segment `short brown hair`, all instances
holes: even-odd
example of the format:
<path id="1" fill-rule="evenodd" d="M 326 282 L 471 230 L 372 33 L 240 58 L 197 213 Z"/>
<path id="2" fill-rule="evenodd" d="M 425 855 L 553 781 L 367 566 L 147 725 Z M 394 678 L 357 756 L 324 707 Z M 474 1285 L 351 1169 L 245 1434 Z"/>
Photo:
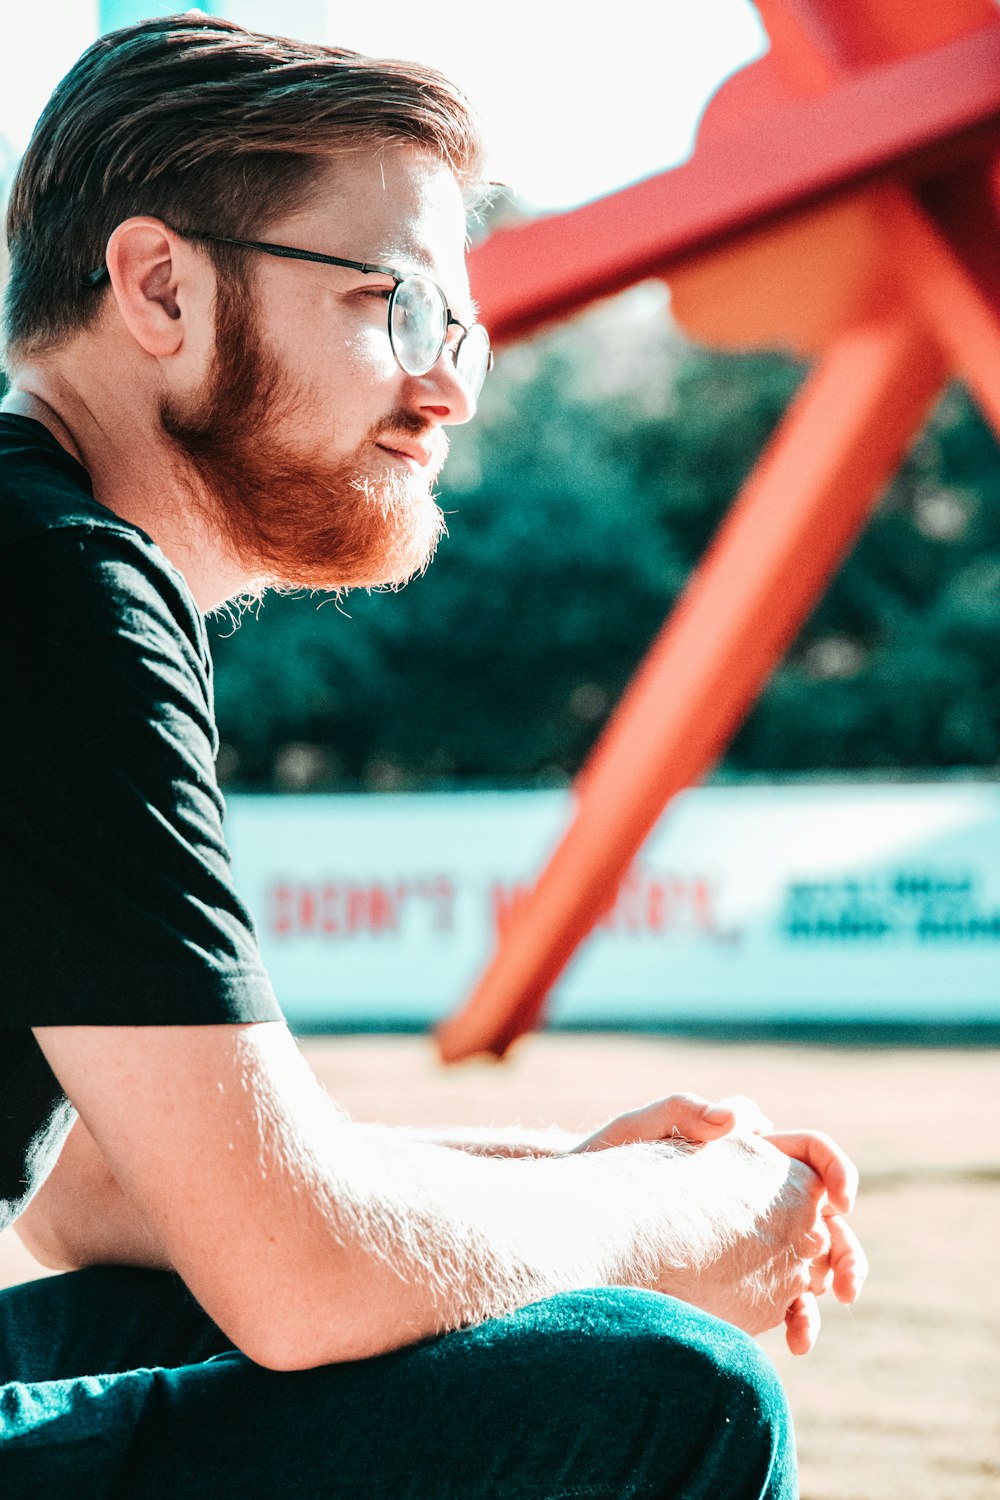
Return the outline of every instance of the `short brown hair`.
<path id="1" fill-rule="evenodd" d="M 180 230 L 198 228 L 249 239 L 304 201 L 325 159 L 354 146 L 413 142 L 440 156 L 470 195 L 478 189 L 483 166 L 481 141 L 468 102 L 458 89 L 434 69 L 406 62 L 371 59 L 347 50 L 257 34 L 232 23 L 191 12 L 140 23 L 105 35 L 84 53 L 56 89 L 39 120 L 12 186 L 7 218 L 10 265 L 4 313 L 8 360 L 54 346 L 92 323 L 103 298 L 82 280 L 103 262 L 107 241 L 117 224 L 134 215 L 154 215 Z M 209 251 L 218 264 L 233 265 L 234 251 L 214 244 Z"/>

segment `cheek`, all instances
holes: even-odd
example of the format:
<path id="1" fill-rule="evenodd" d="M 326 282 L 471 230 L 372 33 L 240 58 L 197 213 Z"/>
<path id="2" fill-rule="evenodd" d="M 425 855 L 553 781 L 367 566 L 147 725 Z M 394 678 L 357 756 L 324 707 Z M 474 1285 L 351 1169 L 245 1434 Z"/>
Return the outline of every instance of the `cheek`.
<path id="1" fill-rule="evenodd" d="M 365 327 L 343 338 L 337 351 L 343 365 L 343 375 L 349 380 L 373 385 L 391 380 L 398 369 L 385 328 Z"/>
<path id="2" fill-rule="evenodd" d="M 371 328 L 350 331 L 313 329 L 296 345 L 282 350 L 282 363 L 291 383 L 303 391 L 317 394 L 324 402 L 333 404 L 338 414 L 354 409 L 378 409 L 376 416 L 395 401 L 395 386 L 400 373 L 385 334 Z"/>

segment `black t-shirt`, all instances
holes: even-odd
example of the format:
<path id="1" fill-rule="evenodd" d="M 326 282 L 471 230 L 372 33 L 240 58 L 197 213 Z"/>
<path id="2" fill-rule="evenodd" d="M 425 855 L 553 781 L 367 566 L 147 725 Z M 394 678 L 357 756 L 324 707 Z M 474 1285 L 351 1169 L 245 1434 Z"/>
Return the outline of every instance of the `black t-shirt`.
<path id="1" fill-rule="evenodd" d="M 54 1161 L 74 1115 L 29 1029 L 41 1025 L 200 1024 L 280 1019 L 250 919 L 233 888 L 214 767 L 217 740 L 213 714 L 210 659 L 203 621 L 182 578 L 147 535 L 94 500 L 88 474 L 37 421 L 0 413 L 0 1006 L 0 1229 L 14 1218 Z"/>

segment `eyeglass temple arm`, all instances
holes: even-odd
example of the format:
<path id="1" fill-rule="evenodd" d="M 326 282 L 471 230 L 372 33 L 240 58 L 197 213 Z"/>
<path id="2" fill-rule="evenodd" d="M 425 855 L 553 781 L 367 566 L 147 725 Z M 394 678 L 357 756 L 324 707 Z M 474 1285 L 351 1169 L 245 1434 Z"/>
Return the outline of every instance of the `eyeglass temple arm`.
<path id="1" fill-rule="evenodd" d="M 330 255 L 267 242 L 250 241 L 199 230 L 174 231 L 190 239 L 227 244 L 242 248 L 254 250 L 280 258 L 293 259 L 354 269 L 364 274 L 383 274 L 391 277 L 398 283 L 404 278 L 393 268 L 366 262 L 360 262 Z M 109 276 L 106 264 L 81 276 L 81 284 L 91 287 L 96 287 Z"/>
<path id="2" fill-rule="evenodd" d="M 252 241 L 200 231 L 182 231 L 185 237 L 233 245 L 242 248 L 251 249 L 280 258 L 294 259 L 355 269 L 364 274 L 374 273 L 387 275 L 398 281 L 404 279 L 399 272 L 391 268 L 367 262 L 360 262 L 326 254 L 273 243 Z"/>

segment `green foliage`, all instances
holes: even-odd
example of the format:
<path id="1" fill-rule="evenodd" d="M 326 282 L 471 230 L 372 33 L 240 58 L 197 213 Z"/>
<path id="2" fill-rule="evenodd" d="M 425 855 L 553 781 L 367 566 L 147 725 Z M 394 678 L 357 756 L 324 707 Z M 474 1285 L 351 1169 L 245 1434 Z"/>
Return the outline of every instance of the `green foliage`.
<path id="1" fill-rule="evenodd" d="M 234 632 L 224 620 L 214 624 L 218 708 L 226 777 L 241 786 L 420 786 L 454 784 L 528 785 L 563 780 L 574 773 L 797 387 L 803 371 L 778 355 L 737 357 L 687 349 L 672 335 L 655 292 L 641 289 L 558 333 L 502 355 L 474 425 L 455 432 L 442 498 L 451 530 L 428 574 L 398 594 L 353 595 L 342 604 L 272 597 Z M 960 391 L 952 391 L 731 748 L 726 767 L 743 772 L 992 766 L 1000 755 L 1000 517 L 997 450 L 989 431 Z"/>
<path id="2" fill-rule="evenodd" d="M 963 767 L 1000 766 L 1000 506 L 997 499 L 998 455 L 993 436 L 963 391 L 956 388 L 947 394 L 876 513 L 729 752 L 733 769 L 766 771 L 896 769 L 925 771 Z"/>

